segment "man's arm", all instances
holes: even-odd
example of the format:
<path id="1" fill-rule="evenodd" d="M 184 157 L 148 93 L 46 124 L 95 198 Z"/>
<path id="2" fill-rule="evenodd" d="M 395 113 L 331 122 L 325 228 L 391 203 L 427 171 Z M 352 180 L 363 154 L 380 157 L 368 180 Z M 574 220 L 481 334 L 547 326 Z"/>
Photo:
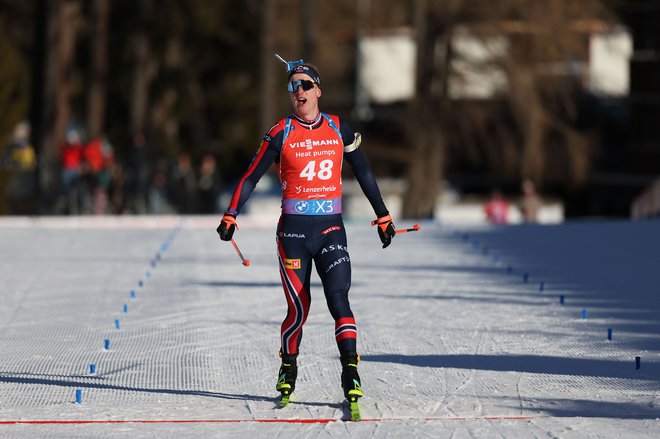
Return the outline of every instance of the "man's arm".
<path id="1" fill-rule="evenodd" d="M 282 135 L 282 130 L 277 124 L 265 135 L 261 145 L 251 162 L 247 170 L 240 180 L 233 194 L 227 211 L 238 215 L 259 181 L 279 155 L 281 149 Z"/>
<path id="2" fill-rule="evenodd" d="M 236 228 L 236 218 L 252 193 L 258 182 L 279 155 L 281 149 L 282 139 L 282 131 L 281 127 L 278 123 L 265 135 L 261 145 L 246 172 L 240 180 L 234 192 L 229 205 L 223 216 L 220 224 L 216 230 L 220 237 L 224 241 L 230 241 Z"/>

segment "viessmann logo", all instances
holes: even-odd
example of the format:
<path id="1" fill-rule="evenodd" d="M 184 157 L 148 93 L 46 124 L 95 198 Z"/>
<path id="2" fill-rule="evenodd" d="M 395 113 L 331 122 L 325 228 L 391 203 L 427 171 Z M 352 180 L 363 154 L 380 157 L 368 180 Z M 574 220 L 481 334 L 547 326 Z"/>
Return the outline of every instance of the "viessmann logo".
<path id="1" fill-rule="evenodd" d="M 307 139 L 303 142 L 293 142 L 289 144 L 290 148 L 301 148 L 310 150 L 314 147 L 320 146 L 333 145 L 340 145 L 339 139 L 329 139 L 315 140 Z"/>

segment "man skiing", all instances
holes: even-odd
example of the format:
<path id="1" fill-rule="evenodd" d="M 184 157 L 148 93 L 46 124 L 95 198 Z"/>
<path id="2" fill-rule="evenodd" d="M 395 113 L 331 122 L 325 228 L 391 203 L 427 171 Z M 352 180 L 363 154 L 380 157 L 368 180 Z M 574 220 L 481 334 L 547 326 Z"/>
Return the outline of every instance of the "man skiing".
<path id="1" fill-rule="evenodd" d="M 384 248 L 389 245 L 396 232 L 390 215 L 383 201 L 376 181 L 364 156 L 360 150 L 361 136 L 338 116 L 324 113 L 319 110 L 319 99 L 322 95 L 320 76 L 316 67 L 303 61 L 287 62 L 277 57 L 287 64 L 289 94 L 294 113 L 277 122 L 267 133 L 246 172 L 240 180 L 217 230 L 222 240 L 230 241 L 236 228 L 236 218 L 259 180 L 273 162 L 277 165 L 282 191 L 282 213 L 277 227 L 276 238 L 280 272 L 288 308 L 287 314 L 281 326 L 281 342 L 280 353 L 282 360 L 276 388 L 281 394 L 281 404 L 285 405 L 295 388 L 297 373 L 297 360 L 303 327 L 308 315 L 311 301 L 310 280 L 313 260 L 322 283 L 328 307 L 335 322 L 335 336 L 342 364 L 342 386 L 346 399 L 357 407 L 357 398 L 362 396 L 361 384 L 357 369 L 359 358 L 356 345 L 357 329 L 347 296 L 351 282 L 351 268 L 342 216 L 341 173 L 343 160 L 348 162 L 377 217 L 372 223 L 377 229 Z"/>

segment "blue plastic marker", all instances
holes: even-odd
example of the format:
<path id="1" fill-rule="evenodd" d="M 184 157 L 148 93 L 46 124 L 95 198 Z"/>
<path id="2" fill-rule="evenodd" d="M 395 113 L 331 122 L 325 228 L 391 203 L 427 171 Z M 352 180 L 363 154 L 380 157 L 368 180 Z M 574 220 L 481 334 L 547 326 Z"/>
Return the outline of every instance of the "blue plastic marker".
<path id="1" fill-rule="evenodd" d="M 128 306 L 129 305 L 125 304 L 123 306 L 123 312 L 126 313 L 128 312 Z"/>
<path id="2" fill-rule="evenodd" d="M 115 328 L 118 329 L 119 329 L 119 320 L 117 319 L 115 319 Z"/>
<path id="3" fill-rule="evenodd" d="M 130 295 L 131 298 L 135 298 L 136 297 L 136 293 L 135 290 L 131 290 Z"/>
<path id="4" fill-rule="evenodd" d="M 636 355 L 635 360 L 636 369 L 639 370 L 641 366 L 641 357 Z"/>
<path id="5" fill-rule="evenodd" d="M 94 375 L 96 371 L 96 365 L 93 363 L 92 363 L 89 365 L 90 375 Z"/>
<path id="6" fill-rule="evenodd" d="M 612 328 L 608 328 L 607 331 L 607 340 L 610 341 L 612 340 Z"/>
<path id="7" fill-rule="evenodd" d="M 560 304 L 562 304 L 563 305 L 565 301 L 565 295 L 560 295 Z"/>
<path id="8" fill-rule="evenodd" d="M 545 282 L 540 282 L 539 287 L 539 291 L 542 292 L 544 291 L 545 287 Z"/>
<path id="9" fill-rule="evenodd" d="M 507 273 L 510 274 L 513 272 L 513 268 L 512 266 L 508 266 L 507 269 Z"/>
<path id="10" fill-rule="evenodd" d="M 81 404 L 82 402 L 82 390 L 81 388 L 77 388 L 75 393 L 76 401 L 77 404 Z"/>
<path id="11" fill-rule="evenodd" d="M 523 278 L 523 282 L 526 283 L 527 283 L 529 278 L 529 274 L 528 273 L 524 273 Z"/>
<path id="12" fill-rule="evenodd" d="M 109 339 L 105 339 L 104 342 L 104 348 L 105 350 L 109 350 L 110 345 L 110 341 Z"/>
<path id="13" fill-rule="evenodd" d="M 140 279 L 138 283 L 139 287 L 143 287 L 144 284 L 142 280 L 141 281 Z"/>
<path id="14" fill-rule="evenodd" d="M 583 308 L 582 311 L 582 319 L 585 320 L 587 319 L 587 312 L 586 308 Z"/>

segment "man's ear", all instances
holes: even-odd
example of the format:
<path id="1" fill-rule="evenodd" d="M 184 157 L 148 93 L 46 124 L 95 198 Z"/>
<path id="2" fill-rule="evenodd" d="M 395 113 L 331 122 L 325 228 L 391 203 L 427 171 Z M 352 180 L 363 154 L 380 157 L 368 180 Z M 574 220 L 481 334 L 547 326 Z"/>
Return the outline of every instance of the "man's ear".
<path id="1" fill-rule="evenodd" d="M 317 98 L 320 98 L 322 96 L 322 92 L 321 88 L 317 86 L 316 88 L 317 90 Z"/>

